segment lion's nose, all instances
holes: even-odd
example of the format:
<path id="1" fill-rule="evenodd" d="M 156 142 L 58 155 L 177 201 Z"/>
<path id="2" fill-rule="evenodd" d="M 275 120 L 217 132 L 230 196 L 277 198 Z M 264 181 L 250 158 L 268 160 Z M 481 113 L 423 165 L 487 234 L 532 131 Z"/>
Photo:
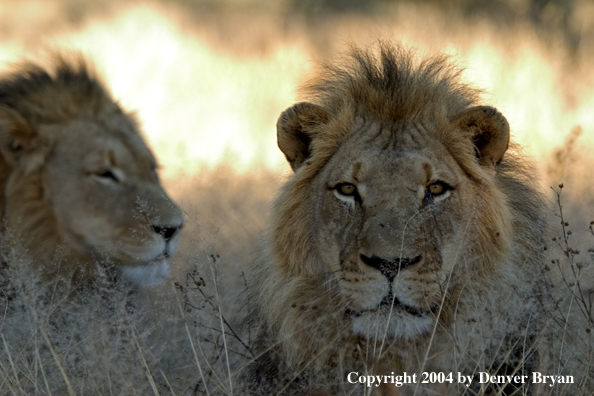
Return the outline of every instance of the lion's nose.
<path id="1" fill-rule="evenodd" d="M 417 263 L 421 261 L 421 255 L 417 256 L 411 259 L 409 258 L 384 259 L 375 255 L 368 257 L 362 254 L 361 253 L 360 257 L 363 262 L 368 265 L 379 270 L 390 282 L 392 282 L 400 270 L 404 269 Z"/>
<path id="2" fill-rule="evenodd" d="M 169 241 L 181 228 L 181 226 L 162 226 L 152 225 L 152 228 L 155 233 L 162 235 L 165 240 L 165 241 Z"/>

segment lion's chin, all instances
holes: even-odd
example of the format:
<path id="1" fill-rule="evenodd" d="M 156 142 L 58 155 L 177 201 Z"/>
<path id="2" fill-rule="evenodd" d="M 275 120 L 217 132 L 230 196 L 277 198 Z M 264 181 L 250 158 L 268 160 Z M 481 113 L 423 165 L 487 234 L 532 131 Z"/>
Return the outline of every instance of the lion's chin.
<path id="1" fill-rule="evenodd" d="M 400 338 L 409 339 L 423 334 L 427 332 L 432 328 L 433 320 L 431 316 L 420 317 L 394 312 L 389 316 L 382 312 L 365 312 L 356 317 L 351 318 L 353 333 L 370 339 L 375 338 L 381 340 L 385 337 L 396 339 Z"/>
<path id="2" fill-rule="evenodd" d="M 123 277 L 137 286 L 142 287 L 149 287 L 161 284 L 169 277 L 169 262 L 165 257 L 144 265 L 130 266 L 121 266 L 119 269 Z"/>

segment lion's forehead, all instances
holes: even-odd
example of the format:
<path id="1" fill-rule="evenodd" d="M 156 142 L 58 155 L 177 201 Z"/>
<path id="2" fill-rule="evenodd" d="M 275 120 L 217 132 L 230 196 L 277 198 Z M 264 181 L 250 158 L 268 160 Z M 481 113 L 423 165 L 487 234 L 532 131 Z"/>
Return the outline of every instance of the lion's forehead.
<path id="1" fill-rule="evenodd" d="M 424 186 L 428 183 L 444 179 L 450 183 L 455 184 L 459 182 L 463 174 L 460 168 L 445 146 L 439 141 L 418 128 L 411 127 L 391 129 L 385 126 L 382 128 L 374 126 L 347 140 L 339 147 L 328 166 L 330 183 L 341 180 L 388 188 L 401 188 L 405 187 L 416 190 L 419 186 Z M 370 140 L 369 135 L 375 137 Z"/>
<path id="2" fill-rule="evenodd" d="M 102 167 L 116 167 L 136 175 L 146 174 L 156 168 L 156 159 L 137 132 L 124 129 L 107 129 L 98 122 L 74 120 L 66 125 L 55 126 L 49 129 L 59 129 L 59 131 L 48 131 L 56 137 L 54 144 L 57 153 L 55 157 L 61 161 L 76 162 L 87 171 L 92 171 Z"/>

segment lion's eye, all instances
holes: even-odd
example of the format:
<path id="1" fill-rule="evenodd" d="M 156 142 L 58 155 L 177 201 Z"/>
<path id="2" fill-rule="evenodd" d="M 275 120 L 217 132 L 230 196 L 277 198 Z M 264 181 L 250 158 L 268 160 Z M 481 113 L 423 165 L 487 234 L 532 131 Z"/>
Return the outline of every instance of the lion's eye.
<path id="1" fill-rule="evenodd" d="M 116 173 L 110 170 L 102 170 L 95 173 L 95 176 L 101 179 L 114 181 L 116 182 L 120 182 L 120 179 Z"/>
<path id="2" fill-rule="evenodd" d="M 429 193 L 434 194 L 432 195 L 437 195 L 441 194 L 445 191 L 445 187 L 443 183 L 439 182 L 435 182 L 435 183 L 430 184 L 428 188 Z"/>
<path id="3" fill-rule="evenodd" d="M 339 184 L 336 188 L 339 193 L 346 196 L 352 196 L 356 194 L 357 190 L 356 186 L 352 184 L 348 183 L 341 183 L 343 184 Z"/>
<path id="4" fill-rule="evenodd" d="M 447 184 L 441 181 L 437 181 L 429 184 L 427 187 L 425 195 L 425 202 L 428 203 L 432 202 L 436 199 L 443 198 L 441 197 L 446 197 L 446 193 L 452 188 Z"/>

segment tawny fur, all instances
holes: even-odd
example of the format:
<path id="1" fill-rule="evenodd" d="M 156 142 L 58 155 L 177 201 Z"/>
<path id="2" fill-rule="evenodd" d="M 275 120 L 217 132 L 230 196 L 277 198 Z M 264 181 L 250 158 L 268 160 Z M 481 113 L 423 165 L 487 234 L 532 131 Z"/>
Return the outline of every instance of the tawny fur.
<path id="1" fill-rule="evenodd" d="M 418 61 L 414 52 L 384 42 L 369 50 L 352 48 L 348 58 L 322 67 L 318 77 L 302 89 L 304 102 L 284 111 L 277 124 L 279 145 L 295 172 L 285 184 L 274 203 L 250 288 L 251 324 L 258 329 L 257 350 L 259 354 L 247 375 L 252 394 L 303 394 L 314 389 L 339 394 L 364 394 L 363 386 L 347 383 L 347 373 L 386 375 L 427 371 L 462 372 L 471 376 L 479 372 L 532 371 L 539 360 L 533 345 L 541 329 L 546 279 L 542 269 L 543 202 L 530 180 L 530 169 L 513 148 L 508 150 L 509 127 L 504 117 L 492 107 L 480 106 L 480 92 L 460 80 L 461 71 L 443 56 Z M 430 195 L 429 185 L 444 182 L 447 188 L 443 194 Z M 349 196 L 339 192 L 344 183 L 356 186 L 359 195 Z M 414 384 L 399 389 L 402 395 L 415 393 Z M 450 394 L 459 394 L 467 388 L 451 384 Z M 370 266 L 372 255 L 387 259 Z M 400 263 L 398 268 L 387 269 L 389 259 Z M 375 391 L 390 394 L 393 384 Z M 422 384 L 415 394 L 424 394 L 427 386 Z M 477 394 L 486 390 L 475 384 Z"/>
<path id="2" fill-rule="evenodd" d="M 47 67 L 33 62 L 22 63 L 0 77 L 0 186 L 2 190 L 0 206 L 3 222 L 4 258 L 12 268 L 29 263 L 41 279 L 49 281 L 59 278 L 79 282 L 96 276 L 98 263 L 124 270 L 134 267 L 134 282 L 145 284 L 160 281 L 166 276 L 168 256 L 173 252 L 172 239 L 184 222 L 180 212 L 161 187 L 156 172 L 156 160 L 142 139 L 137 122 L 117 104 L 86 61 L 79 54 L 52 54 Z"/>

